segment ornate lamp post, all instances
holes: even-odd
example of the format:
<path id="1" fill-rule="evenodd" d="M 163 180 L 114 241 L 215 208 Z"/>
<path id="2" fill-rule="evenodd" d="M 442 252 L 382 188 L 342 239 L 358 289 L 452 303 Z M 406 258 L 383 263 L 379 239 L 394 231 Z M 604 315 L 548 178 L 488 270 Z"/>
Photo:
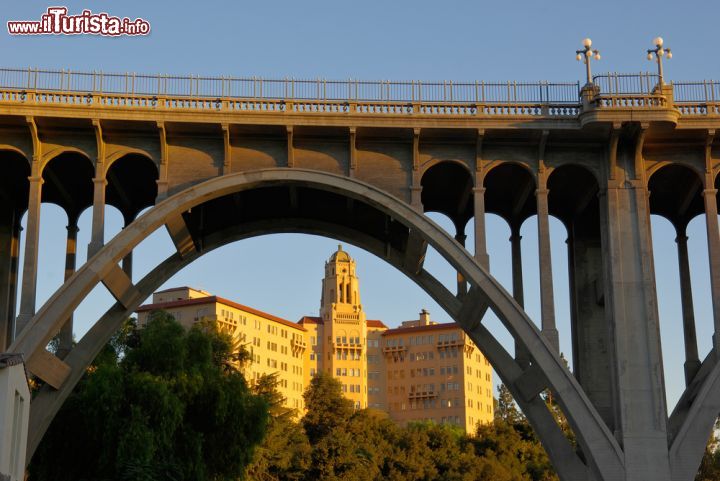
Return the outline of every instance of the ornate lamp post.
<path id="1" fill-rule="evenodd" d="M 668 48 L 663 48 L 663 41 L 662 37 L 657 36 L 653 41 L 656 48 L 647 50 L 647 59 L 651 61 L 655 58 L 658 65 L 658 70 L 659 84 L 660 86 L 664 85 L 662 59 L 664 55 L 668 59 L 672 59 L 672 51 Z"/>
<path id="2" fill-rule="evenodd" d="M 585 38 L 583 41 L 584 49 L 580 50 L 576 50 L 576 60 L 580 61 L 583 60 L 586 66 L 587 83 L 588 85 L 592 84 L 592 78 L 590 62 L 593 56 L 595 60 L 600 60 L 601 57 L 599 52 L 596 48 L 595 50 L 591 49 L 592 42 L 590 38 Z"/>

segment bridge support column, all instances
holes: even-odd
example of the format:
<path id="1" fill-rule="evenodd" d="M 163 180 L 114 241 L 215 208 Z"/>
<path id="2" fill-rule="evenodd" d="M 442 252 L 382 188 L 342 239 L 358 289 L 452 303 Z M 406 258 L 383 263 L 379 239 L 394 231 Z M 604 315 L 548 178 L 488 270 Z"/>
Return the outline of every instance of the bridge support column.
<path id="1" fill-rule="evenodd" d="M 104 245 L 104 227 L 105 197 L 107 181 L 104 177 L 96 176 L 93 180 L 94 186 L 91 240 L 88 249 L 88 260 Z"/>
<path id="2" fill-rule="evenodd" d="M 603 240 L 606 312 L 613 337 L 615 356 L 614 366 L 617 397 L 615 404 L 619 422 L 615 429 L 616 437 L 623 447 L 627 481 L 670 481 L 667 429 L 667 413 L 665 401 L 662 360 L 651 239 L 648 194 L 643 181 L 624 179 L 611 183 L 601 201 L 601 225 Z M 632 167 L 634 146 L 624 156 L 626 170 Z"/>
<path id="3" fill-rule="evenodd" d="M 6 205 L 6 211 L 0 224 L 0 352 L 5 351 L 13 338 L 15 316 L 18 260 L 19 250 L 19 237 L 20 233 L 19 214 L 15 206 Z"/>
<path id="4" fill-rule="evenodd" d="M 705 189 L 703 193 L 705 208 L 710 271 L 711 289 L 713 309 L 714 327 L 714 333 L 713 344 L 716 351 L 720 352 L 720 233 L 718 224 L 717 193 L 717 189 Z"/>
<path id="5" fill-rule="evenodd" d="M 67 227 L 66 256 L 64 279 L 66 281 L 74 274 L 76 267 L 77 235 L 79 230 L 76 219 L 71 219 Z M 73 336 L 73 316 L 71 315 L 63 325 L 59 334 L 59 341 L 58 350 L 56 355 L 61 359 L 65 358 L 72 348 Z"/>
<path id="6" fill-rule="evenodd" d="M 522 258 L 521 247 L 520 222 L 513 221 L 510 226 L 511 228 L 511 236 L 509 239 L 511 243 L 512 291 L 513 299 L 522 307 L 524 307 L 523 276 L 522 269 Z M 529 368 L 530 359 L 526 349 L 517 340 L 515 343 L 515 358 L 517 362 L 523 370 Z"/>
<path id="7" fill-rule="evenodd" d="M 679 269 L 680 289 L 682 309 L 685 352 L 686 359 L 684 365 L 686 385 L 689 385 L 699 369 L 701 364 L 699 360 L 694 313 L 692 291 L 688 256 L 686 228 L 684 226 L 677 229 L 677 235 L 675 240 L 677 244 Z"/>
<path id="8" fill-rule="evenodd" d="M 551 251 L 548 211 L 548 190 L 543 186 L 536 191 L 538 222 L 538 237 L 539 259 L 540 287 L 542 333 L 556 352 L 559 352 L 559 340 L 555 322 Z"/>
<path id="9" fill-rule="evenodd" d="M 600 234 L 597 228 L 597 216 L 592 219 L 596 223 L 592 232 L 575 222 L 569 227 L 568 246 L 568 262 L 571 296 L 571 320 L 573 339 L 573 366 L 575 376 L 601 417 L 611 430 L 615 430 L 616 422 L 613 401 L 613 379 L 611 375 L 613 363 L 611 348 L 613 344 L 606 318 L 605 301 L 603 293 L 603 258 Z"/>
<path id="10" fill-rule="evenodd" d="M 15 331 L 16 335 L 22 330 L 35 313 L 38 253 L 41 201 L 41 196 L 43 180 L 40 175 L 38 161 L 33 161 L 33 172 L 29 180 L 29 197 L 27 219 L 27 230 L 24 255 L 20 308 Z"/>
<path id="11" fill-rule="evenodd" d="M 485 191 L 485 187 L 473 187 L 475 232 L 474 230 L 475 246 L 475 258 L 482 267 L 489 271 L 489 256 L 487 251 L 485 217 L 485 202 L 484 197 Z"/>

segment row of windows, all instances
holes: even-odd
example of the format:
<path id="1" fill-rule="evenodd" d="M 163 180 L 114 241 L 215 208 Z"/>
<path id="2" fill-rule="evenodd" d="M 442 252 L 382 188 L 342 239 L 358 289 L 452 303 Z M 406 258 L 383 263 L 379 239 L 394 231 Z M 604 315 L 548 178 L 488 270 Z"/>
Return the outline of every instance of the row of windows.
<path id="1" fill-rule="evenodd" d="M 380 341 L 377 339 L 368 339 L 367 343 L 369 348 L 379 348 L 380 346 Z"/>
<path id="2" fill-rule="evenodd" d="M 380 355 L 376 355 L 368 354 L 367 357 L 367 362 L 370 364 L 379 364 L 381 359 Z"/>
<path id="3" fill-rule="evenodd" d="M 361 393 L 361 386 L 358 384 L 342 384 L 341 388 L 343 393 L 344 392 L 357 393 Z"/>
<path id="4" fill-rule="evenodd" d="M 436 372 L 434 367 L 428 367 L 424 368 L 409 369 L 409 377 L 435 376 Z M 387 370 L 387 380 L 404 379 L 405 377 L 405 370 Z M 440 375 L 451 375 L 460 373 L 457 365 L 450 366 L 440 366 Z"/>
<path id="5" fill-rule="evenodd" d="M 459 351 L 457 347 L 451 347 L 451 348 L 440 350 L 439 355 L 441 360 L 442 359 L 458 358 L 458 353 Z"/>
<path id="6" fill-rule="evenodd" d="M 483 409 L 483 403 L 477 400 L 471 399 L 473 398 L 469 398 L 467 399 L 468 405 L 468 407 L 472 408 L 476 407 L 479 411 Z M 491 407 L 489 403 L 486 407 L 487 412 L 491 412 Z"/>
<path id="7" fill-rule="evenodd" d="M 351 369 L 345 368 L 336 368 L 336 376 L 341 376 L 360 377 L 361 375 L 361 369 L 349 368 Z"/>
<path id="8" fill-rule="evenodd" d="M 389 347 L 393 347 L 407 345 L 411 346 L 432 345 L 435 343 L 435 339 L 434 335 L 418 335 L 414 336 L 410 336 L 407 338 L 396 338 L 386 339 L 385 345 Z M 460 333 L 456 332 L 438 335 L 438 342 L 455 341 L 460 339 Z"/>
<path id="9" fill-rule="evenodd" d="M 361 353 L 353 351 L 348 352 L 348 350 L 338 350 L 336 353 L 336 360 L 361 360 Z M 328 358 L 329 360 L 332 354 L 328 353 Z"/>
<path id="10" fill-rule="evenodd" d="M 438 342 L 456 341 L 460 339 L 459 333 L 455 332 L 447 334 L 440 334 L 438 337 Z"/>
<path id="11" fill-rule="evenodd" d="M 439 359 L 445 359 L 458 358 L 460 350 L 456 346 L 445 349 L 439 350 Z M 430 359 L 434 359 L 434 353 L 411 353 L 408 356 L 410 361 L 419 360 Z M 393 362 L 404 362 L 406 357 L 404 353 L 400 352 L 394 354 L 392 358 Z M 424 359 L 417 359 L 417 354 L 423 354 Z M 428 356 L 424 358 L 425 354 L 428 354 Z"/>
<path id="12" fill-rule="evenodd" d="M 458 416 L 449 416 L 447 417 L 442 417 L 440 421 L 441 424 L 451 424 L 455 425 L 460 426 L 460 417 Z"/>
<path id="13" fill-rule="evenodd" d="M 419 392 L 434 392 L 435 390 L 435 384 L 431 383 L 429 384 L 415 384 L 410 386 L 410 393 Z"/>
<path id="14" fill-rule="evenodd" d="M 431 352 L 419 352 L 409 353 L 408 357 L 410 362 L 416 361 L 433 360 L 434 358 L 434 352 L 430 351 Z"/>
<path id="15" fill-rule="evenodd" d="M 337 336 L 336 339 L 336 343 L 338 344 L 342 343 L 345 344 L 347 343 L 360 345 L 360 337 L 353 337 L 341 336 Z"/>

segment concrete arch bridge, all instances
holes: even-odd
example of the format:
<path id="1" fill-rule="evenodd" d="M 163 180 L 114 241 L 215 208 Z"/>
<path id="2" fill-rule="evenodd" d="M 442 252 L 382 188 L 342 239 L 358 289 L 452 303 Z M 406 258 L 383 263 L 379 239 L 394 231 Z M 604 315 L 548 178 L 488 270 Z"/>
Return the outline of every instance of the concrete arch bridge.
<path id="1" fill-rule="evenodd" d="M 720 329 L 720 242 L 717 195 L 720 147 L 715 135 L 720 119 L 720 85 L 688 83 L 657 85 L 651 76 L 597 77 L 590 85 L 566 84 L 278 81 L 4 70 L 0 90 L 0 161 L 5 171 L 0 187 L 0 351 L 24 353 L 27 369 L 46 383 L 31 404 L 28 452 L 31 456 L 58 409 L 89 364 L 123 319 L 175 272 L 211 250 L 239 239 L 276 232 L 314 233 L 350 241 L 389 262 L 431 295 L 464 329 L 488 357 L 534 427 L 563 480 L 692 480 L 720 407 L 719 336 L 705 359 L 698 359 L 685 227 L 698 214 L 706 217 L 715 333 Z M 686 390 L 672 414 L 666 407 L 650 220 L 650 214 L 661 214 L 676 227 L 683 310 Z M 66 281 L 43 306 L 35 306 L 41 203 L 59 204 L 68 215 Z M 554 308 L 549 221 L 551 214 L 564 222 L 568 235 L 574 372 L 569 371 L 559 357 Z M 523 310 L 519 225 L 537 215 L 541 298 L 540 329 Z M 513 292 L 508 293 L 489 273 L 484 220 L 487 213 L 499 214 L 511 227 Z M 73 310 L 101 282 L 117 300 L 73 348 L 71 341 Z M 140 280 L 132 276 L 132 249 L 158 229 L 167 229 L 177 249 Z M 457 291 L 451 292 L 423 268 L 425 253 L 431 246 L 459 273 Z M 92 237 L 87 264 L 75 266 L 77 218 L 86 209 L 92 209 Z M 538 394 L 550 388 L 577 436 L 577 448 L 567 442 Z M 514 353 L 502 346 L 481 321 L 488 308 L 496 314 L 515 340 Z M 105 205 L 118 207 L 126 226 L 114 239 L 103 239 Z M 423 214 L 430 211 L 445 213 L 453 222 L 455 232 L 444 231 Z M 467 225 L 474 229 L 474 256 L 464 248 Z M 59 331 L 60 349 L 56 357 L 44 348 Z M 26 245 L 22 266 L 18 255 L 20 240 Z M 26 214 L 27 225 L 21 240 L 20 220 Z"/>

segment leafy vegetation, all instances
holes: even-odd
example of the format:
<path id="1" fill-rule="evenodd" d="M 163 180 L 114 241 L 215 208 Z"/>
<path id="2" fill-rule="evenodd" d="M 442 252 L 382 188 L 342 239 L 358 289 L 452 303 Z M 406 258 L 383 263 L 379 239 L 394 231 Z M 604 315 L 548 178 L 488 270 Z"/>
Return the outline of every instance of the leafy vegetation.
<path id="1" fill-rule="evenodd" d="M 237 359 L 230 339 L 208 326 L 197 326 L 187 331 L 167 313 L 155 312 L 145 328 L 137 330 L 130 322 L 107 345 L 84 376 L 54 420 L 32 460 L 29 470 L 31 481 L 134 480 L 233 480 L 242 477 L 254 454 L 254 447 L 262 441 L 267 427 L 268 400 L 249 391 L 241 372 L 226 367 Z"/>
<path id="2" fill-rule="evenodd" d="M 384 480 L 401 481 L 430 480 L 465 481 L 553 481 L 557 479 L 546 455 L 523 416 L 516 408 L 508 391 L 503 388 L 502 407 L 497 410 L 498 416 L 493 424 L 479 426 L 476 433 L 467 436 L 462 429 L 451 425 L 439 425 L 429 422 L 415 422 L 403 427 L 392 421 L 386 413 L 371 409 L 353 411 L 351 403 L 343 398 L 339 382 L 326 374 L 321 374 L 313 379 L 305 394 L 307 412 L 300 422 L 296 422 L 294 416 L 273 416 L 269 433 L 248 472 L 248 479 L 256 481 L 313 480 L 326 481 L 374 481 Z M 281 405 L 281 399 L 274 392 L 273 379 L 264 379 L 262 389 L 272 404 Z"/>

